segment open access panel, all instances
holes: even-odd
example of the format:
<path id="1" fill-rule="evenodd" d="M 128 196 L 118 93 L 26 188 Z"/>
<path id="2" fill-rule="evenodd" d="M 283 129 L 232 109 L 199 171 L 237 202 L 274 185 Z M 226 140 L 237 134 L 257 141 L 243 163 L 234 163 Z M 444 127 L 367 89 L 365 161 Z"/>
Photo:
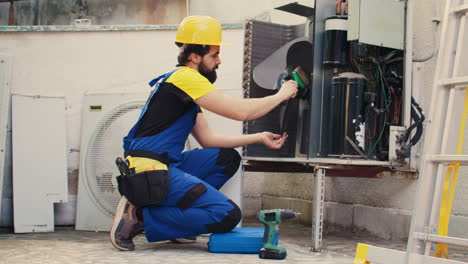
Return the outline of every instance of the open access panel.
<path id="1" fill-rule="evenodd" d="M 280 134 L 285 132 L 290 136 L 281 150 L 269 149 L 260 144 L 246 146 L 243 150 L 245 160 L 285 161 L 315 163 L 319 164 L 378 165 L 401 169 L 413 169 L 415 146 L 421 137 L 424 118 L 423 111 L 411 94 L 411 40 L 406 37 L 407 27 L 406 1 L 382 0 L 348 0 L 346 6 L 337 5 L 336 0 L 316 0 L 314 6 L 305 6 L 294 2 L 276 9 L 306 17 L 306 23 L 298 25 L 287 25 L 255 20 L 248 20 L 245 27 L 243 90 L 245 98 L 259 98 L 277 93 L 283 83 L 289 79 L 297 80 L 300 87 L 297 97 L 281 104 L 268 114 L 258 119 L 244 122 L 243 130 L 245 134 L 268 131 Z"/>

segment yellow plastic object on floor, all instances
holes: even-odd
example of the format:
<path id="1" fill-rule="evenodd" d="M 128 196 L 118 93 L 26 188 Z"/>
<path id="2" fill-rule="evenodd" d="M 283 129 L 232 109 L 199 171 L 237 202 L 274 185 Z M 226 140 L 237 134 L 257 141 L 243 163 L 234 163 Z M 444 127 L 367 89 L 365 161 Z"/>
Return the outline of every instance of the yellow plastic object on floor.
<path id="1" fill-rule="evenodd" d="M 356 250 L 355 258 L 353 262 L 353 264 L 371 264 L 371 263 L 367 261 L 367 257 L 369 245 L 368 244 L 358 243 Z"/>
<path id="2" fill-rule="evenodd" d="M 454 162 L 450 164 L 447 170 L 444 181 L 442 199 L 440 208 L 439 229 L 438 234 L 442 236 L 448 236 L 448 229 L 453 201 L 455 189 L 457 181 L 460 163 Z M 462 148 L 464 139 L 464 135 L 466 119 L 468 112 L 468 85 L 466 88 L 467 92 L 465 92 L 465 102 L 462 117 L 460 128 L 457 150 L 457 154 L 462 154 Z M 444 257 L 448 259 L 448 245 L 444 243 L 439 243 L 437 246 L 436 257 Z M 453 178 L 452 175 L 452 170 L 453 172 Z"/>

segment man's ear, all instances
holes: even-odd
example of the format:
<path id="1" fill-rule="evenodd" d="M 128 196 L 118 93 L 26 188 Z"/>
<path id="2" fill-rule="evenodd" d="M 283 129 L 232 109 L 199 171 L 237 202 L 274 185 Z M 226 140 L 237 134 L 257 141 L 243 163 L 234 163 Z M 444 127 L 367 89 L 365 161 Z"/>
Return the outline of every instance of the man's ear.
<path id="1" fill-rule="evenodd" d="M 191 53 L 190 53 L 189 57 L 188 57 L 191 62 L 198 65 L 201 61 L 202 57 L 199 55 L 193 52 Z"/>

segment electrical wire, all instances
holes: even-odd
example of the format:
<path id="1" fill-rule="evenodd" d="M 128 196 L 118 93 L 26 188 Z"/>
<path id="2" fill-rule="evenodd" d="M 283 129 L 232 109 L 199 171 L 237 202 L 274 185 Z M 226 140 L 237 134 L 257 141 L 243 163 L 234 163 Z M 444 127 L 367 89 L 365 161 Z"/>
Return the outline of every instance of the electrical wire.
<path id="1" fill-rule="evenodd" d="M 414 122 L 405 132 L 401 137 L 397 139 L 397 143 L 402 144 L 401 150 L 397 152 L 397 158 L 400 159 L 408 158 L 411 152 L 411 148 L 421 139 L 423 131 L 423 123 L 425 119 L 422 109 L 412 96 L 411 102 L 412 106 L 411 111 L 411 117 L 413 118 Z M 413 129 L 416 129 L 416 132 L 407 144 L 406 142 L 409 139 Z"/>
<path id="2" fill-rule="evenodd" d="M 398 76 L 398 68 L 401 62 L 404 60 L 401 51 L 393 49 L 384 54 L 379 55 L 384 49 L 370 49 L 366 49 L 366 54 L 359 57 L 354 57 L 350 56 L 350 63 L 353 68 L 362 75 L 366 76 L 368 85 L 368 91 L 380 98 L 376 101 L 372 101 L 366 108 L 366 114 L 373 125 L 366 126 L 366 140 L 370 141 L 370 146 L 366 154 L 367 158 L 371 158 L 377 153 L 381 146 L 387 142 L 385 135 L 388 131 L 389 124 L 394 124 L 399 122 L 399 114 L 401 103 L 401 96 L 400 96 L 402 76 Z M 376 92 L 371 92 L 372 89 Z"/>
<path id="3" fill-rule="evenodd" d="M 382 128 L 380 132 L 378 137 L 369 151 L 366 158 L 370 158 L 373 154 L 375 150 L 375 149 L 380 142 L 385 131 L 386 124 L 387 120 L 387 114 L 389 110 L 389 106 L 391 103 L 391 99 L 388 98 L 391 96 L 387 96 L 387 92 L 385 90 L 385 85 L 386 81 L 383 75 L 382 69 L 380 65 L 376 59 L 372 57 L 373 62 L 376 64 L 377 70 L 375 73 L 377 75 L 376 78 L 379 82 L 381 87 L 384 98 L 384 108 L 379 111 L 384 114 L 384 118 Z"/>

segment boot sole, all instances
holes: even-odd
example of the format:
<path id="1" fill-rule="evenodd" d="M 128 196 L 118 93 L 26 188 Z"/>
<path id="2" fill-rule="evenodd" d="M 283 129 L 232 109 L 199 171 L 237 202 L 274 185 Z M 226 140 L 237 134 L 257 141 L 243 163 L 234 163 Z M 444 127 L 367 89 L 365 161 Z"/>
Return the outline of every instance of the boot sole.
<path id="1" fill-rule="evenodd" d="M 196 240 L 196 239 L 194 240 L 182 238 L 178 238 L 176 239 L 171 239 L 170 241 L 174 243 L 181 244 L 190 244 L 198 242 Z"/>
<path id="2" fill-rule="evenodd" d="M 121 251 L 131 251 L 132 249 L 125 248 L 118 245 L 115 238 L 115 233 L 117 228 L 124 213 L 126 204 L 128 199 L 124 196 L 122 196 L 119 201 L 116 208 L 113 221 L 110 232 L 110 239 L 113 246 L 117 249 Z"/>

